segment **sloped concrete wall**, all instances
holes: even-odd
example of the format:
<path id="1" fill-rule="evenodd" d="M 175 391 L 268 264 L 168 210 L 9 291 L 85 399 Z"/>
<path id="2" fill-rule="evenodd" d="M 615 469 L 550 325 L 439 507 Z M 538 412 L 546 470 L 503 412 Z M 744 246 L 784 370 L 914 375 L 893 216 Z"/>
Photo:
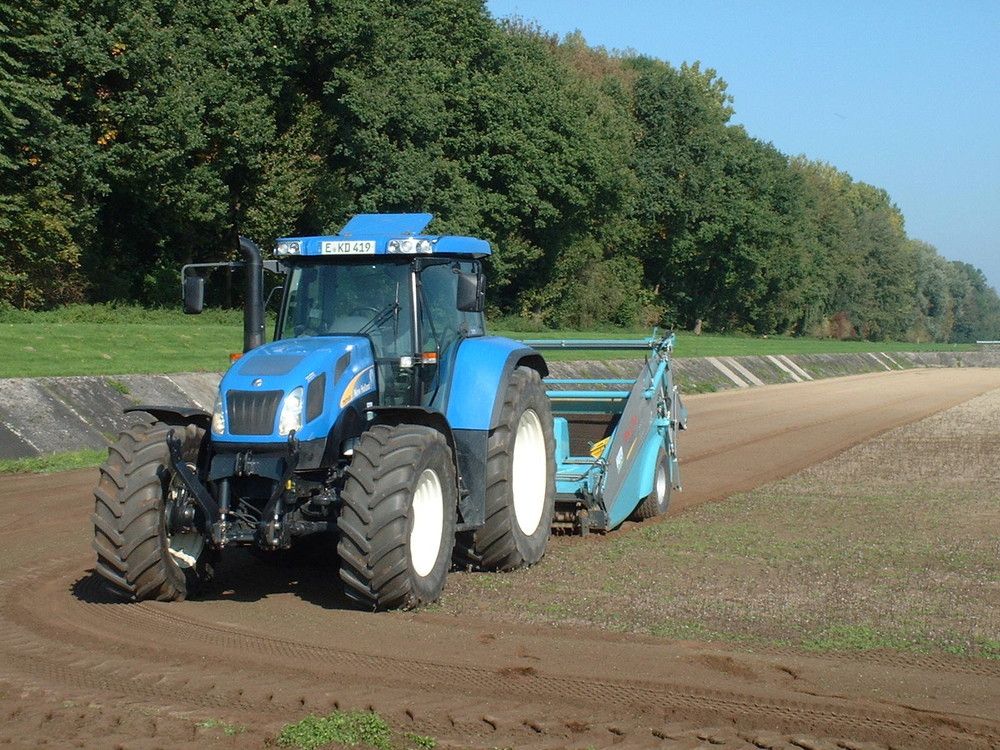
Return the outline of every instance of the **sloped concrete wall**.
<path id="1" fill-rule="evenodd" d="M 0 379 L 0 458 L 17 458 L 105 446 L 136 417 L 122 414 L 124 408 L 136 405 L 195 406 L 209 412 L 213 407 L 220 373 L 183 373 L 166 375 L 94 376 L 51 378 Z M 684 392 L 693 393 L 780 383 L 789 383 L 836 376 L 921 367 L 1000 367 L 1000 351 L 966 352 L 885 353 L 683 358 L 674 360 L 675 377 Z M 551 376 L 565 378 L 635 378 L 641 364 L 641 360 L 610 360 L 606 361 L 551 362 Z"/>
<path id="2" fill-rule="evenodd" d="M 677 358 L 673 364 L 676 381 L 685 392 L 697 393 L 770 384 L 801 382 L 822 378 L 924 367 L 1000 367 L 1000 351 L 975 351 L 971 352 L 909 352 L 837 354 L 779 355 L 727 357 Z M 618 378 L 635 376 L 641 364 L 637 359 L 581 362 L 551 362 L 550 366 L 552 377 Z"/>
<path id="3" fill-rule="evenodd" d="M 136 417 L 123 414 L 125 408 L 136 405 L 172 405 L 195 406 L 210 412 L 213 405 L 220 375 L 216 373 L 186 373 L 174 375 L 95 376 L 0 379 L 0 458 L 17 458 L 89 448 L 101 449 Z"/>

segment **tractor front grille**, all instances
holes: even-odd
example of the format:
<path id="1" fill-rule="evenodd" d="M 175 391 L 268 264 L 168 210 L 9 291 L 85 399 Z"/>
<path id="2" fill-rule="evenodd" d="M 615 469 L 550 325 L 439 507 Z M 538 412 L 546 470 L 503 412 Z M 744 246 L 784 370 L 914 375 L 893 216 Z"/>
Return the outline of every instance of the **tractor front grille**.
<path id="1" fill-rule="evenodd" d="M 276 412 L 284 392 L 280 390 L 272 391 L 228 391 L 227 398 L 228 427 L 231 435 L 270 435 L 274 430 Z"/>

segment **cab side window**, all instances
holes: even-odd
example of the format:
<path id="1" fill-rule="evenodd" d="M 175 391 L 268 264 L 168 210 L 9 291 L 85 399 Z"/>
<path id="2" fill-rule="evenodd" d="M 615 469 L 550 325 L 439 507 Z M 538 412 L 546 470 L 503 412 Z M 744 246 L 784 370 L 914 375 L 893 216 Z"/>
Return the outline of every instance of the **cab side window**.
<path id="1" fill-rule="evenodd" d="M 457 308 L 457 273 L 462 272 L 468 273 L 475 271 L 475 264 L 470 261 L 455 261 L 426 267 L 421 274 L 422 307 L 421 324 L 421 334 L 426 351 L 437 351 L 440 355 L 459 338 L 482 335 L 484 328 L 482 313 L 461 312 Z"/>

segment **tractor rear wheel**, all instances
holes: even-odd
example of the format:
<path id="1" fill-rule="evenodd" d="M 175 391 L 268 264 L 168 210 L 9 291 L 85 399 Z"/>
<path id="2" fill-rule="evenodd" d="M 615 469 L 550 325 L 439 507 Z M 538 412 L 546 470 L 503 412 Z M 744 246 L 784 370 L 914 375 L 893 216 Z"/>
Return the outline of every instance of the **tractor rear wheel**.
<path id="1" fill-rule="evenodd" d="M 431 602 L 440 597 L 450 565 L 455 538 L 458 492 L 453 453 L 445 438 L 438 430 L 418 425 L 376 425 L 362 435 L 356 446 L 341 496 L 342 504 L 337 522 L 340 538 L 337 549 L 341 561 L 340 572 L 348 596 L 373 609 L 408 608 Z"/>
<path id="2" fill-rule="evenodd" d="M 665 451 L 661 449 L 657 459 L 652 492 L 644 498 L 630 516 L 630 520 L 641 521 L 665 514 L 668 510 L 671 498 L 671 483 L 669 466 Z"/>
<path id="3" fill-rule="evenodd" d="M 480 567 L 495 570 L 508 570 L 536 563 L 543 556 L 551 530 L 554 508 L 554 479 L 555 473 L 553 423 L 550 403 L 538 372 L 528 367 L 517 367 L 506 384 L 498 423 L 488 437 L 486 472 L 486 516 L 484 526 L 476 531 L 473 538 L 474 553 Z"/>
<path id="4" fill-rule="evenodd" d="M 196 467 L 205 447 L 205 430 L 192 425 L 174 427 L 158 422 L 132 426 L 120 435 L 118 442 L 110 446 L 108 457 L 100 469 L 100 480 L 95 490 L 94 533 L 93 547 L 97 553 L 96 572 L 105 579 L 114 593 L 127 600 L 182 600 L 194 593 L 210 577 L 212 553 L 201 533 L 193 528 L 171 533 L 167 517 L 173 509 L 187 503 L 186 492 L 174 477 L 166 438 L 172 429 L 181 441 L 185 460 Z"/>

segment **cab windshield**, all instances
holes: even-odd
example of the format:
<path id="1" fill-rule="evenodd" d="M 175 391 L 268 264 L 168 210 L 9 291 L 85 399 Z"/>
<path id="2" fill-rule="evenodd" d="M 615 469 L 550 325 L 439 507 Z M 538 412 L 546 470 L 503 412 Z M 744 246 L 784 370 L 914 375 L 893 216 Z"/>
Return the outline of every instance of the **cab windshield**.
<path id="1" fill-rule="evenodd" d="M 409 259 L 393 259 L 373 263 L 340 262 L 336 264 L 303 263 L 295 266 L 290 273 L 282 318 L 281 338 L 336 335 L 366 335 L 370 337 L 378 357 L 397 357 L 413 353 L 412 288 Z"/>
<path id="2" fill-rule="evenodd" d="M 340 259 L 335 263 L 302 259 L 293 266 L 287 280 L 279 334 L 281 339 L 314 336 L 361 335 L 370 338 L 378 371 L 380 398 L 383 404 L 430 404 L 442 383 L 439 363 L 450 363 L 460 339 L 484 334 L 483 313 L 457 310 L 458 275 L 479 273 L 478 261 L 447 258 L 368 258 L 364 259 Z M 420 320 L 414 321 L 415 306 Z M 419 296 L 414 306 L 413 293 Z"/>

